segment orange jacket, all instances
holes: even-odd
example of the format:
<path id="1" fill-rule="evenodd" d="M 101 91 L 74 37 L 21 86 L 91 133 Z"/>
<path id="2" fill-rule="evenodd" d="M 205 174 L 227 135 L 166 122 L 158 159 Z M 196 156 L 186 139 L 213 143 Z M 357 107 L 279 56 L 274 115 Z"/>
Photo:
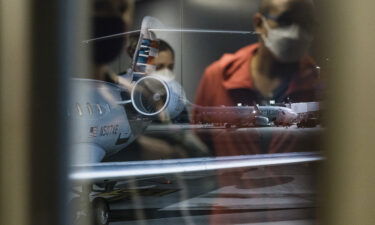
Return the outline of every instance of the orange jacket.
<path id="1" fill-rule="evenodd" d="M 210 65 L 206 70 L 201 80 L 196 96 L 195 104 L 202 106 L 236 106 L 238 102 L 247 105 L 252 105 L 256 102 L 260 103 L 262 98 L 253 85 L 249 62 L 258 48 L 259 44 L 252 44 L 241 49 L 233 54 L 226 54 L 219 60 Z M 234 132 L 210 133 L 204 135 L 200 135 L 214 151 L 216 155 L 235 155 L 286 152 L 294 151 L 299 144 L 299 139 L 295 137 L 295 133 L 284 130 L 279 132 L 273 132 L 270 137 L 267 144 L 261 144 L 261 134 L 256 130 L 239 130 Z M 300 71 L 293 76 L 285 89 L 286 90 L 279 101 L 281 102 L 287 100 L 287 96 L 293 102 L 316 101 L 316 94 L 319 75 L 314 62 L 310 57 L 305 57 L 301 62 L 300 67 Z M 193 123 L 207 122 L 201 120 L 201 116 L 197 106 L 193 111 Z"/>
<path id="2" fill-rule="evenodd" d="M 247 105 L 253 105 L 254 101 L 260 103 L 261 97 L 258 92 L 254 89 L 249 62 L 260 44 L 254 44 L 243 48 L 233 54 L 226 54 L 219 60 L 210 65 L 205 71 L 197 91 L 195 103 L 201 106 L 236 106 L 238 102 Z M 306 143 L 306 138 L 302 138 L 292 129 L 279 129 L 265 132 L 260 129 L 233 129 L 228 130 L 212 129 L 200 130 L 198 134 L 203 141 L 212 149 L 212 153 L 217 156 L 257 154 L 303 151 L 311 149 L 308 145 L 315 142 L 312 140 Z M 311 58 L 307 57 L 301 61 L 301 68 L 299 72 L 292 77 L 282 97 L 279 101 L 285 101 L 288 96 L 291 101 L 297 102 L 317 100 L 315 96 L 318 74 L 315 65 Z M 259 182 L 257 179 L 251 179 L 243 178 L 245 172 L 248 173 L 249 169 L 243 169 L 229 175 L 218 171 L 217 178 L 220 187 L 232 186 L 249 188 L 256 187 Z M 224 220 L 220 215 L 224 213 L 231 213 L 229 208 L 225 207 L 227 203 L 227 196 L 218 195 L 214 200 L 209 221 L 210 224 L 228 224 L 233 223 L 233 219 L 228 221 Z M 278 166 L 262 171 L 262 175 L 267 178 L 267 185 L 276 185 L 285 183 L 285 179 L 277 175 Z M 199 124 L 200 118 L 198 111 L 193 109 L 193 121 Z M 264 214 L 265 218 L 272 220 L 272 215 Z"/>
<path id="3" fill-rule="evenodd" d="M 261 99 L 260 95 L 257 90 L 254 89 L 249 63 L 255 52 L 258 48 L 259 44 L 257 43 L 245 47 L 233 54 L 224 54 L 222 58 L 212 64 L 206 69 L 198 87 L 196 95 L 195 104 L 203 106 L 219 106 L 223 105 L 228 106 L 234 106 L 241 102 L 244 105 L 253 105 L 254 102 L 260 103 Z M 306 57 L 301 61 L 300 71 L 294 75 L 288 85 L 287 89 L 284 93 L 282 99 L 278 102 L 284 101 L 288 98 L 293 102 L 316 101 L 316 86 L 318 79 L 318 72 L 315 64 L 310 57 Z"/>

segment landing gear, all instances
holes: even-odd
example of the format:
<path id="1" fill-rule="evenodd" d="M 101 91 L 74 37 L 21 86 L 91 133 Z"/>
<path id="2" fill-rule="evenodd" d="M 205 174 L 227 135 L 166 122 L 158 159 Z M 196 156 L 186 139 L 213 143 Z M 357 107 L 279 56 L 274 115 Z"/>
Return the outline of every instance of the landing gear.
<path id="1" fill-rule="evenodd" d="M 74 198 L 70 201 L 69 206 L 70 216 L 73 222 L 71 224 L 77 225 L 84 224 L 105 225 L 109 225 L 109 216 L 110 210 L 109 205 L 106 199 L 101 197 L 94 197 L 90 195 L 92 188 L 90 185 L 84 185 L 81 192 L 72 190 L 73 192 L 80 196 Z M 105 189 L 109 189 L 113 188 L 111 184 L 107 187 L 106 185 Z"/>
<path id="2" fill-rule="evenodd" d="M 92 186 L 92 191 L 97 192 L 109 192 L 113 191 L 115 186 L 117 182 L 115 181 L 107 181 L 103 183 L 100 183 L 94 184 L 93 188 Z M 96 185 L 98 187 L 102 189 L 99 189 L 95 188 Z"/>
<path id="3" fill-rule="evenodd" d="M 92 203 L 92 209 L 93 221 L 95 225 L 108 225 L 109 223 L 109 207 L 107 201 L 103 198 L 95 198 Z"/>

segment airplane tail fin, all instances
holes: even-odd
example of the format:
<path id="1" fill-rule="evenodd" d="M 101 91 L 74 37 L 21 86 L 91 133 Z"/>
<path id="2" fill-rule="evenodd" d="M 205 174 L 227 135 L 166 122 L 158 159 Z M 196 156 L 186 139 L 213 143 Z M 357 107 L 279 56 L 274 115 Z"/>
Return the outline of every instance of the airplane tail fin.
<path id="1" fill-rule="evenodd" d="M 258 103 L 257 105 L 256 102 L 254 102 L 254 110 L 255 114 L 259 115 L 261 113 L 259 107 Z"/>
<path id="2" fill-rule="evenodd" d="M 142 22 L 141 30 L 137 45 L 134 53 L 133 60 L 131 67 L 131 71 L 136 78 L 140 78 L 147 74 L 154 72 L 156 68 L 154 64 L 154 59 L 158 53 L 159 43 L 155 34 L 149 29 L 158 28 L 163 28 L 164 26 L 160 21 L 155 18 L 149 16 L 145 16 Z"/>

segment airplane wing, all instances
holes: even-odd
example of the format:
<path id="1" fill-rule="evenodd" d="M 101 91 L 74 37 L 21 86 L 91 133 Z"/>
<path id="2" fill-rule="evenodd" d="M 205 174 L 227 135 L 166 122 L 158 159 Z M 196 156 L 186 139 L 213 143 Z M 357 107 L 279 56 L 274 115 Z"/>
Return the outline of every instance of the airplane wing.
<path id="1" fill-rule="evenodd" d="M 249 155 L 235 156 L 215 157 L 197 158 L 181 159 L 159 160 L 124 162 L 114 162 L 79 165 L 73 166 L 69 178 L 73 181 L 90 181 L 94 182 L 109 181 L 117 181 L 126 179 L 132 177 L 140 177 L 181 173 L 230 169 L 240 168 L 263 167 L 285 165 L 306 163 L 324 160 L 324 158 L 319 152 L 306 152 L 304 153 L 289 153 L 271 154 Z"/>

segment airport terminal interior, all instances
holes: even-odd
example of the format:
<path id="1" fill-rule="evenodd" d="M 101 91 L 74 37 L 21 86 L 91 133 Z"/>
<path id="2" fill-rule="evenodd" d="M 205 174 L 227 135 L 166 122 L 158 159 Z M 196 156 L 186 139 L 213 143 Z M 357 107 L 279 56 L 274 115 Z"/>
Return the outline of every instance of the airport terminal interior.
<path id="1" fill-rule="evenodd" d="M 369 130 L 374 127 L 367 114 L 372 109 L 369 88 L 373 81 L 360 83 L 351 73 L 366 74 L 372 47 L 362 52 L 364 61 L 357 57 L 351 61 L 344 57 L 349 56 L 348 43 L 357 43 L 357 50 L 375 34 L 358 41 L 356 35 L 337 40 L 335 34 L 344 34 L 346 29 L 332 13 L 336 7 L 339 15 L 346 15 L 345 24 L 351 24 L 348 14 L 350 1 L 292 0 L 118 0 L 52 1 L 44 6 L 22 0 L 18 4 L 4 3 L 0 19 L 1 87 L 8 96 L 0 101 L 5 107 L 0 111 L 1 125 L 1 197 L 0 224 L 145 225 L 267 225 L 372 224 L 374 218 L 364 208 L 373 206 L 373 185 L 369 149 L 372 143 Z M 12 30 L 9 20 L 15 12 L 24 12 Z M 4 74 L 25 74 L 18 76 L 4 78 Z M 357 12 L 368 9 L 358 6 Z M 362 21 L 358 15 L 352 21 Z"/>

